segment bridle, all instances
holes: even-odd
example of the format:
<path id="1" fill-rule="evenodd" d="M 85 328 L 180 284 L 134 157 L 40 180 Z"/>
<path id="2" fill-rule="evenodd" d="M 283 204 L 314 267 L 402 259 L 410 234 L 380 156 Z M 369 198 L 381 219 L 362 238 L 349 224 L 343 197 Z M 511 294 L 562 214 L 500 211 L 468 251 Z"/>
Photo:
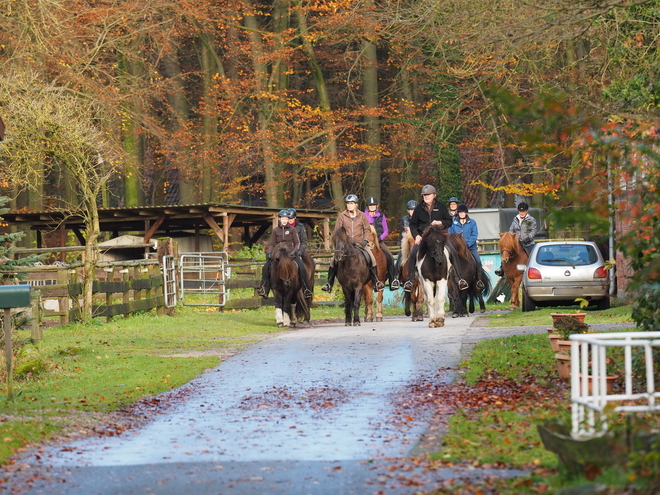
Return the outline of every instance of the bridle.
<path id="1" fill-rule="evenodd" d="M 509 257 L 505 259 L 503 258 L 501 259 L 502 263 L 506 263 L 516 258 L 520 252 L 521 251 L 517 251 L 509 249 L 501 249 L 501 253 L 500 251 L 501 257 L 505 252 L 509 253 Z"/>

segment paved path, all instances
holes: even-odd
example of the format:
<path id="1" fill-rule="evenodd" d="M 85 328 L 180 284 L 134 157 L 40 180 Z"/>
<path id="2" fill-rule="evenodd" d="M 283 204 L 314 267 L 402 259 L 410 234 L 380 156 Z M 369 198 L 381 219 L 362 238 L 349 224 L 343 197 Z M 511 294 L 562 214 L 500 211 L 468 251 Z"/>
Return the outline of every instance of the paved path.
<path id="1" fill-rule="evenodd" d="M 363 323 L 361 327 L 322 325 L 288 332 L 250 347 L 186 385 L 183 401 L 141 428 L 118 437 L 94 438 L 25 455 L 6 492 L 24 487 L 25 477 L 39 475 L 27 493 L 76 495 L 81 494 L 259 494 L 264 493 L 323 494 L 418 493 L 421 484 L 428 490 L 443 479 L 471 473 L 453 470 L 401 473 L 391 469 L 393 458 L 405 457 L 414 449 L 426 426 L 425 420 L 413 421 L 403 430 L 393 422 L 393 396 L 413 379 L 436 374 L 439 368 L 445 369 L 443 377 L 449 383 L 462 357 L 461 349 L 480 340 L 518 333 L 545 332 L 545 327 L 502 329 L 471 326 L 475 318 L 448 319 L 445 328 L 429 329 L 426 322 L 412 322 L 406 317 L 391 317 L 380 323 Z"/>

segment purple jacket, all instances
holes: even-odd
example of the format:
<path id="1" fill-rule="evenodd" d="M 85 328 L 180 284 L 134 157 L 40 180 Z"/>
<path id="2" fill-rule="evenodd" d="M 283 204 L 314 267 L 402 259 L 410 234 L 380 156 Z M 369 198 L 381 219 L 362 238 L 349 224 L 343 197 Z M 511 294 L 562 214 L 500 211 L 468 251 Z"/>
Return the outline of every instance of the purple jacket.
<path id="1" fill-rule="evenodd" d="M 388 237 L 389 231 L 386 218 L 377 207 L 376 211 L 374 216 L 372 216 L 367 208 L 364 212 L 369 222 L 369 223 L 373 225 L 380 241 L 384 241 L 383 240 Z"/>

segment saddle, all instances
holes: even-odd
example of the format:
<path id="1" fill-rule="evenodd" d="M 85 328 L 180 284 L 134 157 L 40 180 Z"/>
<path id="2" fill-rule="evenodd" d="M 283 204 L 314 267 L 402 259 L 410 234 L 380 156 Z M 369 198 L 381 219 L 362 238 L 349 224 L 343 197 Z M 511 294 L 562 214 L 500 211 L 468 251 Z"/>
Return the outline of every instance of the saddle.
<path id="1" fill-rule="evenodd" d="M 354 244 L 359 250 L 365 258 L 367 263 L 367 266 L 371 267 L 372 266 L 372 262 L 371 257 L 369 253 L 365 248 L 358 244 Z"/>

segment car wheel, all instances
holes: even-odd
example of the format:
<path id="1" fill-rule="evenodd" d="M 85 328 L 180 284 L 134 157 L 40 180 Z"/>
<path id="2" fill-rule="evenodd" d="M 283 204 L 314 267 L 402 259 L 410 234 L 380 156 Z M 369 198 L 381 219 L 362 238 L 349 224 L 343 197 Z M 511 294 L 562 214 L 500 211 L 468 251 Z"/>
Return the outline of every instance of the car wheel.
<path id="1" fill-rule="evenodd" d="M 522 311 L 525 312 L 534 311 L 536 308 L 536 303 L 529 296 L 525 290 L 523 290 L 522 295 L 523 296 L 522 301 Z"/>
<path id="2" fill-rule="evenodd" d="M 598 310 L 606 310 L 610 308 L 610 297 L 606 297 L 596 302 L 598 303 L 597 304 Z"/>

